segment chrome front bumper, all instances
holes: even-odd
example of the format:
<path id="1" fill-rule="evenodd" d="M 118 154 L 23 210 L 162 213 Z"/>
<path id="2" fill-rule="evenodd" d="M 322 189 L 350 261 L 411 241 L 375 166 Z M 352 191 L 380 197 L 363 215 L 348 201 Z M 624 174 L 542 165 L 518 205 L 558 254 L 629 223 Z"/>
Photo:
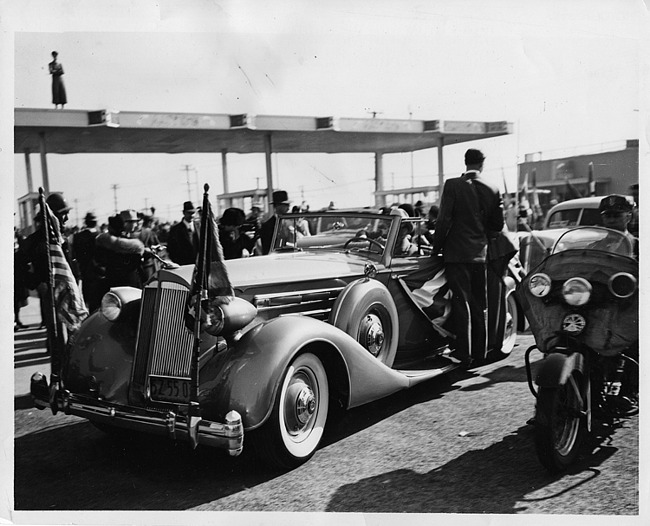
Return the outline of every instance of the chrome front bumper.
<path id="1" fill-rule="evenodd" d="M 226 415 L 224 423 L 200 419 L 194 420 L 187 416 L 170 411 L 159 411 L 116 404 L 86 396 L 73 394 L 66 390 L 56 391 L 55 387 L 48 388 L 44 377 L 37 372 L 31 379 L 31 392 L 36 407 L 40 409 L 51 407 L 55 414 L 59 409 L 66 414 L 79 416 L 95 422 L 157 435 L 164 435 L 170 438 L 225 449 L 232 456 L 238 456 L 243 450 L 244 430 L 240 414 L 233 410 Z"/>

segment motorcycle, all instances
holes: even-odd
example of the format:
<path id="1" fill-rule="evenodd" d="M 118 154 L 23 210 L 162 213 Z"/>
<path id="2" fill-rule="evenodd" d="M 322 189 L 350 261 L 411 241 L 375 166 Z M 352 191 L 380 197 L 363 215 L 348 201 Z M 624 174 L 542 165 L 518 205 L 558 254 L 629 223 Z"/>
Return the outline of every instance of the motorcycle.
<path id="1" fill-rule="evenodd" d="M 576 461 L 582 445 L 593 431 L 595 419 L 608 423 L 638 412 L 638 261 L 635 257 L 635 248 L 629 237 L 620 232 L 600 227 L 579 227 L 567 231 L 558 239 L 549 255 L 523 279 L 517 288 L 516 294 L 536 342 L 524 354 L 529 387 L 536 398 L 535 416 L 533 420 L 536 451 L 542 465 L 551 473 L 561 472 Z M 541 351 L 545 357 L 539 363 L 534 383 L 530 357 L 533 351 Z"/>

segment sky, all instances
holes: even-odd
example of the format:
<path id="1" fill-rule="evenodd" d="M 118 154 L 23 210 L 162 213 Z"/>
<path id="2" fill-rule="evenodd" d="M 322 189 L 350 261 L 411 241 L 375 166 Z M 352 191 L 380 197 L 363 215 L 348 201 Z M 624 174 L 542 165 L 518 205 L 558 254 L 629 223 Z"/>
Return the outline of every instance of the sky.
<path id="1" fill-rule="evenodd" d="M 23 154 L 13 154 L 13 108 L 52 108 L 47 67 L 53 49 L 58 51 L 68 95 L 67 109 L 354 117 L 409 118 L 431 120 L 510 121 L 515 129 L 513 135 L 445 148 L 445 175 L 451 177 L 463 171 L 462 156 L 466 147 L 479 147 L 487 156 L 484 175 L 498 186 L 515 186 L 517 167 L 526 154 L 540 152 L 544 159 L 621 148 L 628 139 L 640 139 L 640 176 L 648 172 L 649 41 L 647 4 L 642 0 L 279 0 L 275 1 L 231 0 L 0 0 L 0 205 L 2 242 L 9 246 L 11 211 L 16 209 L 16 199 L 28 192 Z M 221 192 L 221 159 L 217 154 L 117 155 L 48 155 L 50 189 L 63 192 L 73 209 L 70 223 L 80 222 L 87 211 L 94 211 L 102 221 L 115 211 L 112 185 L 117 185 L 118 209 L 155 206 L 161 219 L 176 220 L 189 193 L 185 165 L 191 166 L 189 196 L 196 201 L 196 186 L 208 181 L 216 194 Z M 274 187 L 287 190 L 294 201 L 305 200 L 313 210 L 333 202 L 340 207 L 373 205 L 374 155 L 283 155 L 274 155 Z M 386 186 L 404 187 L 410 184 L 412 170 L 416 186 L 437 184 L 437 153 L 435 149 L 409 154 L 384 156 Z M 264 156 L 228 156 L 231 191 L 250 189 L 265 182 Z M 4 302 L 0 335 L 7 351 L 12 344 L 9 302 Z M 3 386 L 12 386 L 13 354 L 0 353 Z M 0 422 L 13 422 L 13 404 L 8 396 L 0 404 Z M 1 427 L 0 442 L 6 445 L 0 461 L 10 459 L 11 429 Z M 41 184 L 39 155 L 31 157 L 35 187 Z M 0 275 L 0 291 L 8 296 L 12 287 L 9 274 Z M 0 491 L 0 510 L 11 493 Z"/>
<path id="2" fill-rule="evenodd" d="M 620 148 L 626 139 L 639 138 L 642 27 L 639 2 L 625 0 L 585 2 L 522 2 L 435 1 L 225 2 L 89 2 L 81 0 L 54 10 L 44 3 L 34 22 L 26 15 L 40 3 L 25 1 L 27 8 L 13 13 L 20 19 L 13 38 L 13 107 L 18 108 L 52 108 L 47 66 L 52 49 L 58 51 L 69 101 L 65 109 L 211 113 L 356 117 L 407 118 L 513 122 L 513 135 L 445 148 L 445 175 L 456 176 L 463 170 L 462 155 L 467 146 L 481 148 L 488 158 L 484 174 L 502 189 L 515 187 L 517 165 L 527 153 L 542 152 L 545 158 Z M 184 199 L 198 200 L 198 189 L 207 181 L 215 193 L 223 192 L 220 154 L 49 155 L 48 160 L 50 190 L 63 192 L 72 207 L 71 224 L 81 220 L 88 210 L 104 219 L 116 209 L 156 207 L 158 216 L 178 220 Z M 306 201 L 315 210 L 333 201 L 340 207 L 373 205 L 374 158 L 372 153 L 351 155 L 273 155 L 274 186 L 288 191 L 294 202 Z M 384 156 L 385 184 L 389 187 L 419 186 L 437 184 L 437 151 L 433 150 Z M 228 155 L 231 192 L 265 186 L 264 155 Z M 18 154 L 13 159 L 15 197 L 27 193 L 24 155 Z M 31 155 L 35 187 L 41 184 L 39 155 Z M 122 7 L 129 17 L 123 20 L 109 5 Z M 77 5 L 74 18 L 65 10 Z"/>

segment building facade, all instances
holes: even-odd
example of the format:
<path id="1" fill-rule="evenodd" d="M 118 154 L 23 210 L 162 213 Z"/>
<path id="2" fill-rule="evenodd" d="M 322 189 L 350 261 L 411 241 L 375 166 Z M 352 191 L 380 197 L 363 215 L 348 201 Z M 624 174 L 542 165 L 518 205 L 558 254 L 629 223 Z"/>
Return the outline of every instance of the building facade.
<path id="1" fill-rule="evenodd" d="M 567 157 L 543 160 L 540 154 L 527 154 L 525 162 L 519 164 L 518 177 L 518 188 L 531 190 L 537 187 L 541 207 L 547 209 L 555 201 L 560 202 L 570 199 L 592 195 L 607 195 L 613 193 L 629 195 L 631 185 L 639 183 L 639 139 L 627 140 L 624 148 L 619 150 L 584 154 Z"/>

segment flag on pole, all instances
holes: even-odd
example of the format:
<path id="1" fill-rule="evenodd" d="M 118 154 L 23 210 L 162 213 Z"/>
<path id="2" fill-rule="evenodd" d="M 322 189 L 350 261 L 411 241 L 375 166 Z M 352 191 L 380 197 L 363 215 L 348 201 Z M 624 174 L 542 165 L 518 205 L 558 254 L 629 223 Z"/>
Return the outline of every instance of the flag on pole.
<path id="1" fill-rule="evenodd" d="M 44 225 L 47 229 L 47 240 L 49 251 L 49 262 L 52 278 L 52 296 L 56 319 L 66 327 L 69 333 L 76 331 L 82 322 L 89 314 L 84 302 L 82 295 L 63 250 L 63 239 L 59 222 L 46 202 L 42 201 L 41 205 L 44 209 Z"/>
<path id="2" fill-rule="evenodd" d="M 199 251 L 192 278 L 192 287 L 188 302 L 186 323 L 190 330 L 194 330 L 198 304 L 198 298 L 215 303 L 228 303 L 234 292 L 228 276 L 224 260 L 223 252 L 218 233 L 218 224 L 211 207 L 206 190 L 201 211 L 201 222 Z"/>

